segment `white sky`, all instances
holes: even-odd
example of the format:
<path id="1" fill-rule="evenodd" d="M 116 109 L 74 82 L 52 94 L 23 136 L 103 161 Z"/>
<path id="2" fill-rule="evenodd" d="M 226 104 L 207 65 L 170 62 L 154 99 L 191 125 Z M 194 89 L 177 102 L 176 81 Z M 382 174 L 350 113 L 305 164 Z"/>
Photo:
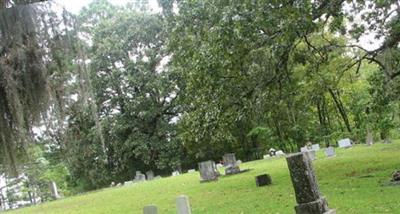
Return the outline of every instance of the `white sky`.
<path id="1" fill-rule="evenodd" d="M 67 0 L 69 1 L 63 0 L 54 0 L 56 3 L 63 6 L 69 11 L 76 14 L 84 7 L 89 5 L 93 0 Z M 113 4 L 120 5 L 124 5 L 131 1 L 129 0 L 107 0 Z M 159 10 L 158 4 L 156 0 L 149 0 L 149 5 L 151 9 L 155 10 Z"/>

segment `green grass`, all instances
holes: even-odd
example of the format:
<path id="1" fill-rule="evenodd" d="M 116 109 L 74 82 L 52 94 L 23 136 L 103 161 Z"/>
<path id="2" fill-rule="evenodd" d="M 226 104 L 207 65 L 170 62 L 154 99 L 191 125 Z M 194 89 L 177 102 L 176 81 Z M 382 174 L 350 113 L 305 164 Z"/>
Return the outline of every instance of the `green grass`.
<path id="1" fill-rule="evenodd" d="M 189 195 L 193 214 L 204 213 L 220 214 L 249 213 L 275 214 L 294 213 L 295 200 L 294 191 L 291 184 L 285 159 L 280 159 L 255 161 L 241 164 L 241 169 L 248 168 L 253 170 L 242 174 L 219 178 L 218 182 L 204 183 L 199 183 L 199 173 L 188 174 L 122 187 L 109 188 L 36 206 L 9 212 L 13 213 L 80 213 L 84 214 L 93 213 L 142 213 L 142 208 L 148 204 L 157 204 L 160 214 L 169 213 L 175 213 L 175 197 L 181 194 Z M 314 162 L 321 191 L 326 197 L 331 208 L 335 208 L 339 214 L 394 213 L 400 213 L 400 186 L 387 185 L 393 171 L 400 168 L 400 141 L 389 145 L 379 144 L 369 147 L 362 145 L 349 149 L 337 149 L 337 157 L 327 159 L 321 150 L 318 154 L 318 159 Z M 269 173 L 273 180 L 273 185 L 265 187 L 256 187 L 254 177 L 263 173 Z"/>

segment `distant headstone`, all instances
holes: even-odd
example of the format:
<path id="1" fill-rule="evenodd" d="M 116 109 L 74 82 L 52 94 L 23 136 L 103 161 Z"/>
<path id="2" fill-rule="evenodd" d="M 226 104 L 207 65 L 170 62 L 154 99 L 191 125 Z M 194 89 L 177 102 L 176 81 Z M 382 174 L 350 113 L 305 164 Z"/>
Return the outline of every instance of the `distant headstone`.
<path id="1" fill-rule="evenodd" d="M 154 172 L 151 170 L 150 170 L 146 172 L 146 176 L 147 180 L 153 180 L 154 178 Z"/>
<path id="2" fill-rule="evenodd" d="M 314 150 L 310 150 L 306 152 L 305 153 L 309 156 L 310 160 L 314 161 L 315 159 L 316 161 L 316 151 Z"/>
<path id="3" fill-rule="evenodd" d="M 285 154 L 282 150 L 278 150 L 277 152 L 276 150 L 276 155 L 277 157 L 281 157 L 285 156 Z"/>
<path id="4" fill-rule="evenodd" d="M 266 174 L 261 174 L 263 175 L 259 175 L 255 177 L 256 182 L 256 186 L 258 187 L 272 184 L 272 180 L 270 175 Z"/>
<path id="5" fill-rule="evenodd" d="M 123 185 L 125 185 L 123 186 L 134 184 L 134 182 L 132 181 L 126 181 L 126 183 L 125 181 Z"/>
<path id="6" fill-rule="evenodd" d="M 300 151 L 303 152 L 307 152 L 309 149 L 305 146 L 306 147 L 301 147 Z"/>
<path id="7" fill-rule="evenodd" d="M 352 147 L 351 140 L 348 138 L 344 138 L 346 139 L 339 140 L 338 143 L 339 147 L 342 148 L 348 148 Z"/>
<path id="8" fill-rule="evenodd" d="M 319 151 L 320 149 L 320 145 L 318 144 L 313 144 L 312 146 L 312 150 Z"/>
<path id="9" fill-rule="evenodd" d="M 193 173 L 197 171 L 194 169 L 190 169 L 189 168 L 188 173 Z"/>
<path id="10" fill-rule="evenodd" d="M 141 182 L 146 181 L 146 176 L 139 171 L 136 171 L 136 175 L 134 180 L 136 181 L 134 182 Z"/>
<path id="11" fill-rule="evenodd" d="M 172 171 L 172 176 L 176 176 L 180 175 L 180 172 L 178 171 L 174 171 L 173 173 Z"/>
<path id="12" fill-rule="evenodd" d="M 57 186 L 55 182 L 53 181 L 51 181 L 49 185 L 51 193 L 51 195 L 53 199 L 57 199 L 61 198 L 58 192 Z"/>
<path id="13" fill-rule="evenodd" d="M 242 164 L 242 161 L 241 160 L 237 160 L 236 163 L 238 165 Z"/>
<path id="14" fill-rule="evenodd" d="M 332 157 L 336 156 L 335 148 L 333 147 L 329 147 L 325 149 L 325 153 L 327 157 Z"/>
<path id="15" fill-rule="evenodd" d="M 236 174 L 240 172 L 240 169 L 236 160 L 235 154 L 233 153 L 228 153 L 230 154 L 225 154 L 223 157 L 224 164 L 225 168 L 225 175 L 227 175 Z"/>
<path id="16" fill-rule="evenodd" d="M 219 163 L 217 164 L 216 165 L 217 169 L 223 168 L 225 166 L 223 164 Z"/>
<path id="17" fill-rule="evenodd" d="M 366 144 L 370 146 L 373 145 L 373 134 L 372 133 L 368 128 L 367 133 L 366 140 Z"/>
<path id="18" fill-rule="evenodd" d="M 267 155 L 263 155 L 263 159 L 270 159 L 271 157 L 268 153 Z"/>
<path id="19" fill-rule="evenodd" d="M 158 211 L 157 206 L 153 205 L 148 205 L 144 207 L 143 210 L 143 214 L 158 214 Z"/>
<path id="20" fill-rule="evenodd" d="M 114 187 L 115 186 L 115 182 L 113 180 L 110 185 L 110 187 Z"/>
<path id="21" fill-rule="evenodd" d="M 183 195 L 176 197 L 176 204 L 177 214 L 191 214 L 191 209 L 188 196 Z"/>
<path id="22" fill-rule="evenodd" d="M 296 200 L 298 204 L 295 208 L 296 214 L 335 214 L 337 211 L 329 209 L 326 199 L 321 195 L 318 185 L 317 180 L 315 176 L 313 167 L 312 162 L 309 157 L 306 153 L 297 153 L 286 156 L 286 158 L 293 186 L 295 191 Z"/>
<path id="23" fill-rule="evenodd" d="M 270 148 L 268 152 L 269 152 L 269 154 L 271 157 L 276 155 L 276 150 L 274 148 Z"/>
<path id="24" fill-rule="evenodd" d="M 218 180 L 218 175 L 215 163 L 214 162 L 209 160 L 209 161 L 200 162 L 198 165 L 200 176 L 200 181 L 203 182 Z"/>

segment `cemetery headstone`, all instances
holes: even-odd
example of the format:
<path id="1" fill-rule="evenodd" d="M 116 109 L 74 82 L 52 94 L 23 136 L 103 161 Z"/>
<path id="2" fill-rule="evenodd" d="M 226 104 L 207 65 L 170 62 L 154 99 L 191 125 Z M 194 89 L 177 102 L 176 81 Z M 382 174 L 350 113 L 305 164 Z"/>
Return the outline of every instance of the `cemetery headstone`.
<path id="1" fill-rule="evenodd" d="M 274 148 L 270 148 L 269 150 L 269 154 L 271 157 L 276 155 L 276 150 Z"/>
<path id="2" fill-rule="evenodd" d="M 193 173 L 197 171 L 194 169 L 190 169 L 189 168 L 188 173 Z"/>
<path id="3" fill-rule="evenodd" d="M 286 155 L 285 154 L 282 150 L 278 150 L 276 153 L 277 158 L 278 157 L 282 157 Z"/>
<path id="4" fill-rule="evenodd" d="M 270 159 L 271 157 L 268 153 L 267 155 L 263 155 L 263 159 Z"/>
<path id="5" fill-rule="evenodd" d="M 145 175 L 140 172 L 142 171 L 136 171 L 135 182 L 141 182 L 146 181 L 146 176 Z"/>
<path id="6" fill-rule="evenodd" d="M 228 153 L 230 154 L 225 154 L 223 157 L 224 164 L 225 168 L 225 175 L 227 175 L 236 174 L 240 172 L 240 169 L 237 163 L 236 158 L 234 153 Z"/>
<path id="7" fill-rule="evenodd" d="M 319 151 L 320 149 L 320 145 L 318 144 L 313 144 L 312 146 L 312 150 Z"/>
<path id="8" fill-rule="evenodd" d="M 242 161 L 241 160 L 237 160 L 236 163 L 238 165 L 242 164 Z"/>
<path id="9" fill-rule="evenodd" d="M 367 133 L 366 140 L 366 144 L 370 146 L 373 145 L 373 134 L 372 133 L 368 128 Z"/>
<path id="10" fill-rule="evenodd" d="M 57 186 L 55 182 L 53 181 L 51 181 L 49 185 L 51 193 L 51 195 L 53 199 L 57 199 L 61 198 L 58 192 Z"/>
<path id="11" fill-rule="evenodd" d="M 335 148 L 333 147 L 329 147 L 325 149 L 325 153 L 327 157 L 332 157 L 336 156 Z"/>
<path id="12" fill-rule="evenodd" d="M 183 195 L 176 197 L 176 204 L 177 214 L 191 214 L 191 209 L 188 196 Z"/>
<path id="13" fill-rule="evenodd" d="M 342 139 L 338 141 L 338 144 L 340 148 L 348 148 L 352 147 L 351 140 L 348 138 L 344 138 L 346 139 Z"/>
<path id="14" fill-rule="evenodd" d="M 202 182 L 213 181 L 218 180 L 218 175 L 215 163 L 214 162 L 209 160 L 209 161 L 200 162 L 198 165 L 200 176 L 200 181 Z"/>
<path id="15" fill-rule="evenodd" d="M 143 214 L 158 214 L 158 211 L 157 206 L 153 205 L 148 205 L 144 207 L 143 210 Z"/>
<path id="16" fill-rule="evenodd" d="M 147 180 L 153 180 L 154 178 L 154 172 L 151 170 L 150 170 L 146 172 L 146 176 Z"/>
<path id="17" fill-rule="evenodd" d="M 296 153 L 287 156 L 286 158 L 292 182 L 295 192 L 297 204 L 299 204 L 295 208 L 296 214 L 335 214 L 337 211 L 329 209 L 328 204 L 325 198 L 321 194 L 318 185 L 317 180 L 315 176 L 313 167 L 312 162 L 309 157 L 306 153 Z"/>
<path id="18" fill-rule="evenodd" d="M 308 150 L 309 149 L 305 146 L 306 147 L 301 147 L 300 151 L 303 152 L 307 152 Z"/>
<path id="19" fill-rule="evenodd" d="M 272 184 L 272 180 L 270 175 L 266 174 L 261 174 L 263 175 L 259 175 L 255 177 L 256 183 L 256 185 L 257 187 L 264 186 Z"/>
<path id="20" fill-rule="evenodd" d="M 306 152 L 305 152 L 309 157 L 312 161 L 316 160 L 316 151 L 314 150 L 310 150 Z"/>
<path id="21" fill-rule="evenodd" d="M 180 175 L 179 171 L 174 171 L 173 173 L 172 171 L 172 176 L 176 176 Z"/>

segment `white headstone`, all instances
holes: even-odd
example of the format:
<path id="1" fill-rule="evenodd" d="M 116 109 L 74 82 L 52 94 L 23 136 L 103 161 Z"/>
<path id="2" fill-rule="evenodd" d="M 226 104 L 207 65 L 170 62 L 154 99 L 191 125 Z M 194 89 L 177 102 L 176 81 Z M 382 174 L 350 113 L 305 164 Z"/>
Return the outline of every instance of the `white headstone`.
<path id="1" fill-rule="evenodd" d="M 190 169 L 189 168 L 188 173 L 193 173 L 197 171 L 194 169 Z"/>
<path id="2" fill-rule="evenodd" d="M 309 149 L 305 146 L 306 147 L 301 147 L 300 151 L 303 152 L 307 152 L 308 150 Z"/>
<path id="3" fill-rule="evenodd" d="M 276 150 L 276 156 L 279 157 L 285 156 L 285 154 L 282 150 L 278 150 L 277 152 Z"/>
<path id="4" fill-rule="evenodd" d="M 219 169 L 224 167 L 223 164 L 219 163 L 215 165 L 217 166 L 216 167 Z"/>
<path id="5" fill-rule="evenodd" d="M 310 150 L 306 152 L 310 159 L 311 160 L 313 161 L 316 160 L 316 151 L 314 150 Z"/>
<path id="6" fill-rule="evenodd" d="M 174 171 L 173 173 L 172 171 L 172 176 L 176 176 L 180 175 L 179 171 Z"/>
<path id="7" fill-rule="evenodd" d="M 312 146 L 312 150 L 319 151 L 320 149 L 320 145 L 318 144 L 313 144 Z"/>
<path id="8" fill-rule="evenodd" d="M 183 195 L 180 196 L 176 198 L 176 202 L 177 214 L 191 214 L 191 210 L 189 202 L 189 198 L 187 196 Z"/>
<path id="9" fill-rule="evenodd" d="M 237 160 L 236 163 L 238 165 L 242 164 L 242 161 L 241 160 Z"/>
<path id="10" fill-rule="evenodd" d="M 270 159 L 271 157 L 268 153 L 267 155 L 263 155 L 263 159 Z"/>
<path id="11" fill-rule="evenodd" d="M 53 199 L 59 199 L 60 197 L 60 195 L 59 195 L 56 183 L 53 181 L 51 181 L 50 184 L 51 196 L 52 194 Z"/>
<path id="12" fill-rule="evenodd" d="M 348 138 L 344 138 L 346 139 L 342 139 L 338 141 L 338 144 L 340 148 L 347 148 L 352 147 L 351 140 Z"/>
<path id="13" fill-rule="evenodd" d="M 158 211 L 157 206 L 153 205 L 148 205 L 144 207 L 143 210 L 143 214 L 158 214 Z"/>
<path id="14" fill-rule="evenodd" d="M 336 156 L 335 150 L 334 147 L 329 147 L 325 149 L 325 153 L 327 157 L 331 157 Z"/>

